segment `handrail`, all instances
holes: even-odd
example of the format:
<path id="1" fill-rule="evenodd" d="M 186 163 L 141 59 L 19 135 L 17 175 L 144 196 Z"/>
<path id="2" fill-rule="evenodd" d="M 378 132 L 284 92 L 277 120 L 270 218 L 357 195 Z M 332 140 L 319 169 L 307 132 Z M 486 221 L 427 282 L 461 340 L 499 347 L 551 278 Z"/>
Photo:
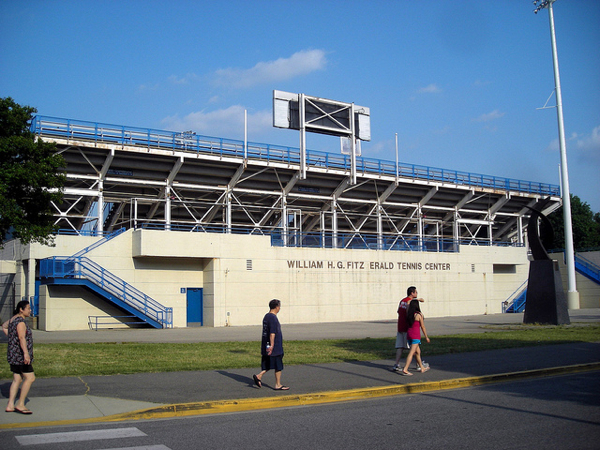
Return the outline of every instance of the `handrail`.
<path id="1" fill-rule="evenodd" d="M 491 241 L 487 238 L 461 238 L 457 240 L 452 238 L 424 236 L 420 238 L 416 235 L 384 235 L 380 237 L 376 234 L 349 232 L 309 232 L 289 231 L 285 234 L 280 228 L 268 229 L 253 227 L 232 227 L 196 224 L 171 224 L 167 227 L 169 231 L 242 234 L 267 236 L 271 237 L 271 245 L 277 247 L 328 248 L 363 249 L 400 251 L 458 252 L 461 245 L 523 247 L 523 243 Z M 136 224 L 136 229 L 161 230 L 166 230 L 167 226 L 163 223 L 150 223 L 144 222 Z"/>
<path id="2" fill-rule="evenodd" d="M 73 255 L 68 258 L 73 259 L 82 256 L 92 250 L 102 245 L 110 240 L 126 231 L 126 227 L 122 227 L 122 228 L 104 236 L 103 238 L 97 241 L 93 244 L 81 250 Z"/>
<path id="3" fill-rule="evenodd" d="M 527 289 L 528 279 L 527 279 L 511 294 L 507 298 L 506 300 L 502 302 L 503 307 L 502 310 L 504 312 L 508 312 L 509 309 L 513 308 L 512 312 L 516 312 L 514 310 L 514 306 L 521 306 L 519 305 L 515 305 L 515 301 L 520 298 L 526 289 Z"/>
<path id="4" fill-rule="evenodd" d="M 147 323 L 142 321 L 119 321 L 118 319 L 130 319 L 138 318 L 135 316 L 88 316 L 88 326 L 90 330 L 98 331 L 99 326 L 107 326 L 109 327 L 117 325 L 126 325 L 130 326 L 137 325 L 147 325 Z M 111 322 L 103 322 L 102 319 L 115 319 Z"/>
<path id="5" fill-rule="evenodd" d="M 575 261 L 576 269 L 582 273 L 593 279 L 600 284 L 600 267 L 591 261 L 584 257 L 576 253 L 575 256 Z"/>
<path id="6" fill-rule="evenodd" d="M 139 146 L 215 155 L 222 157 L 231 157 L 244 158 L 244 141 L 184 133 L 99 123 L 37 115 L 32 119 L 30 130 L 38 136 L 59 137 L 117 144 Z M 478 187 L 556 196 L 560 194 L 559 186 L 547 184 L 417 165 L 403 164 L 372 158 L 356 157 L 357 173 L 396 176 L 397 170 L 400 178 L 406 178 Z M 300 161 L 300 152 L 299 148 L 249 142 L 246 151 L 248 158 L 264 161 L 298 165 Z M 310 167 L 349 171 L 351 166 L 350 156 L 311 150 L 306 151 L 306 164 Z"/>
<path id="7" fill-rule="evenodd" d="M 162 324 L 163 328 L 172 327 L 172 308 L 164 306 L 86 257 L 53 257 L 40 260 L 40 278 L 76 278 L 89 280 L 109 293 L 148 317 Z"/>

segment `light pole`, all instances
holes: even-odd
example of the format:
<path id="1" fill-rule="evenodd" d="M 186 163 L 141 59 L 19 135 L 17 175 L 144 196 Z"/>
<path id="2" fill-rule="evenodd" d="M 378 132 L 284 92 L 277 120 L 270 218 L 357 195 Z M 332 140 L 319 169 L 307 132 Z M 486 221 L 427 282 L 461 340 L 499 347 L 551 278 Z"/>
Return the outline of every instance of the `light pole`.
<path id="1" fill-rule="evenodd" d="M 548 9 L 550 26 L 553 62 L 557 108 L 557 112 L 561 166 L 561 176 L 565 245 L 565 255 L 568 277 L 568 285 L 567 300 L 569 309 L 579 309 L 579 294 L 576 287 L 574 252 L 571 213 L 570 191 L 569 187 L 567 161 L 564 127 L 561 90 L 554 23 L 553 10 L 552 5 L 557 0 L 533 0 L 536 15 L 541 9 Z"/>

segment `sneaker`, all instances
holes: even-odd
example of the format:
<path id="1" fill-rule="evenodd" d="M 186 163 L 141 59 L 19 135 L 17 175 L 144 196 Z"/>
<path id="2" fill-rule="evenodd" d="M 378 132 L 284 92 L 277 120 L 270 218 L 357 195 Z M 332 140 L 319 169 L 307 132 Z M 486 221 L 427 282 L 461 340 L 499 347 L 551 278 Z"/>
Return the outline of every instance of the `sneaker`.
<path id="1" fill-rule="evenodd" d="M 396 372 L 402 371 L 401 370 L 401 368 L 397 365 L 395 363 L 391 369 L 391 371 Z"/>
<path id="2" fill-rule="evenodd" d="M 429 364 L 424 361 L 422 361 L 423 367 L 425 368 L 429 368 Z M 417 371 L 421 371 L 421 368 L 417 366 L 415 370 Z"/>

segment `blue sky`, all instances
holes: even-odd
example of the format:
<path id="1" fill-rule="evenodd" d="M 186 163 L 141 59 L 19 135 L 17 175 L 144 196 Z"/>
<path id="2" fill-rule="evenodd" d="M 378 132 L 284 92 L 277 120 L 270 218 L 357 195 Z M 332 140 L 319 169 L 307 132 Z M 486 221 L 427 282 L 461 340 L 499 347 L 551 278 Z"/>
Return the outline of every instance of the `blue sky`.
<path id="1" fill-rule="evenodd" d="M 363 156 L 395 161 L 395 133 L 398 137 L 401 162 L 555 184 L 559 184 L 558 128 L 555 108 L 541 110 L 554 89 L 548 10 L 535 14 L 530 0 L 506 0 L 286 1 L 173 1 L 133 0 L 107 1 L 1 0 L 0 5 L 0 95 L 37 108 L 40 114 L 88 121 L 180 131 L 193 130 L 199 134 L 237 139 L 244 136 L 244 110 L 248 110 L 249 141 L 299 147 L 299 132 L 272 128 L 272 93 L 273 89 L 354 103 L 371 108 L 371 141 L 362 143 Z M 571 192 L 590 204 L 594 212 L 600 212 L 600 0 L 558 0 L 554 5 Z M 339 138 L 308 133 L 307 148 L 339 153 Z M 556 105 L 554 95 L 547 104 Z"/>

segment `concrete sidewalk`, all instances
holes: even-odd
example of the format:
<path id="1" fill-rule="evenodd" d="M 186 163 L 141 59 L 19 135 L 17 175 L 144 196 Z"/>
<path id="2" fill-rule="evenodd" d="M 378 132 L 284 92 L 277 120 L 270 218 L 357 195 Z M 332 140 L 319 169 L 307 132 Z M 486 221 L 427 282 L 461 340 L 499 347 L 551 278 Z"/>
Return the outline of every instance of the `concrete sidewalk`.
<path id="1" fill-rule="evenodd" d="M 571 367 L 567 370 L 600 370 L 600 335 L 597 343 L 580 343 L 434 356 L 426 359 L 432 368 L 427 373 L 404 377 L 390 371 L 392 360 L 294 366 L 286 366 L 281 380 L 292 388 L 288 391 L 275 391 L 273 373 L 266 373 L 261 390 L 254 386 L 251 374 L 258 372 L 259 356 L 256 369 L 182 372 L 105 376 L 93 376 L 37 379 L 32 388 L 27 406 L 35 413 L 29 416 L 13 413 L 3 413 L 0 417 L 0 429 L 112 420 L 124 420 L 215 412 L 226 403 L 235 408 L 255 409 L 277 405 L 292 405 L 310 398 L 330 398 L 343 391 L 346 398 L 398 394 L 409 384 L 411 392 L 444 388 L 443 384 L 454 387 L 484 383 L 500 374 L 511 374 L 498 379 L 511 379 L 548 374 L 556 368 Z M 107 341 L 112 342 L 179 342 L 257 340 L 260 333 L 258 326 L 222 329 L 198 328 L 175 330 L 126 330 L 47 333 L 35 332 L 35 342 L 83 342 Z M 283 325 L 284 340 L 339 338 L 390 337 L 395 335 L 395 322 L 361 322 L 335 324 Z M 458 334 L 501 330 L 522 322 L 522 315 L 504 314 L 455 318 L 426 319 L 429 335 Z M 600 322 L 600 309 L 571 311 L 572 325 Z M 1 397 L 7 398 L 10 380 L 0 380 Z"/>

